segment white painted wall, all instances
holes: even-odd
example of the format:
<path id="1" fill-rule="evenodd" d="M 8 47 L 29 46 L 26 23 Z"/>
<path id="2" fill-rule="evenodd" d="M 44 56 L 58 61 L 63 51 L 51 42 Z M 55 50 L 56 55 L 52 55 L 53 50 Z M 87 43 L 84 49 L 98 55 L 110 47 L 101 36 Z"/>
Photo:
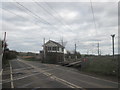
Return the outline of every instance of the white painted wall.
<path id="1" fill-rule="evenodd" d="M 58 47 L 55 43 L 51 42 L 49 43 L 45 46 L 53 48 L 54 47 Z M 59 47 L 59 51 L 56 52 L 63 53 L 64 53 L 64 50 L 63 52 L 61 47 Z M 49 50 L 47 51 L 50 52 L 55 52 L 57 51 Z"/>
<path id="2" fill-rule="evenodd" d="M 59 47 L 59 51 L 56 52 L 65 53 L 61 50 L 63 49 Z M 50 52 L 55 52 L 57 51 L 49 50 L 47 51 Z M 52 46 L 51 48 L 53 48 Z"/>

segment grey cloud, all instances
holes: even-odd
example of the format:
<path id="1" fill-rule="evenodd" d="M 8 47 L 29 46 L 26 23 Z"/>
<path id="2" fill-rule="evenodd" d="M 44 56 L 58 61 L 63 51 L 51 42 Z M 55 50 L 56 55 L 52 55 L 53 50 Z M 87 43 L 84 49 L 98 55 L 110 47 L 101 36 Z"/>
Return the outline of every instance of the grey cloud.
<path id="1" fill-rule="evenodd" d="M 41 8 L 36 4 L 32 2 L 26 3 L 24 2 L 20 4 L 22 4 L 44 20 L 42 20 L 39 18 L 34 18 L 33 15 L 15 3 L 5 3 L 3 4 L 3 8 L 7 9 L 25 18 L 26 19 L 21 18 L 21 17 L 10 14 L 8 16 L 4 11 L 2 21 L 3 19 L 3 24 L 2 29 L 7 32 L 7 41 L 9 45 L 10 48 L 13 49 L 20 51 L 34 51 L 36 52 L 42 49 L 43 39 L 45 36 L 46 40 L 46 41 L 50 39 L 60 42 L 62 42 L 60 40 L 63 36 L 64 41 L 67 41 L 66 48 L 68 50 L 74 50 L 74 46 L 75 42 L 79 45 L 76 49 L 82 53 L 86 53 L 88 49 L 93 49 L 94 47 L 94 53 L 98 53 L 96 51 L 96 44 L 94 43 L 99 42 L 96 40 L 100 40 L 101 49 L 103 54 L 107 54 L 110 53 L 111 55 L 111 39 L 110 35 L 114 33 L 117 34 L 117 10 L 113 9 L 110 5 L 112 3 L 93 3 L 94 12 L 97 28 L 97 30 L 95 30 L 95 26 L 94 26 L 90 3 L 80 3 L 76 2 L 72 3 L 68 3 L 62 2 L 64 3 L 55 2 L 57 3 L 53 2 L 48 3 L 48 5 L 42 2 L 38 3 L 45 8 L 49 13 L 48 13 Z M 77 12 L 77 15 L 72 19 L 65 19 L 65 18 L 58 15 L 59 14 L 65 10 L 67 10 L 70 12 Z M 45 23 L 45 21 L 49 22 L 50 24 Z M 50 5 L 54 9 L 49 8 Z M 29 15 L 25 13 L 29 13 L 31 15 Z M 49 14 L 50 12 L 53 16 Z M 66 12 L 65 15 L 67 14 Z M 117 44 L 116 47 L 117 49 Z"/>

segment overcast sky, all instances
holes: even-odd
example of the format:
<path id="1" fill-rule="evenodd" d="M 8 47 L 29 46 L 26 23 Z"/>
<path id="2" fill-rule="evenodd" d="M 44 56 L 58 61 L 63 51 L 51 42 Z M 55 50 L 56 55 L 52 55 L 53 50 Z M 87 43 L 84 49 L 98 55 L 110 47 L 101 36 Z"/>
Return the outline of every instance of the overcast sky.
<path id="1" fill-rule="evenodd" d="M 13 50 L 29 52 L 27 51 L 38 52 L 40 51 L 38 50 L 42 50 L 43 38 L 45 38 L 46 42 L 50 39 L 61 43 L 62 38 L 63 39 L 65 46 L 66 50 L 74 51 L 75 42 L 77 45 L 77 51 L 78 51 L 83 54 L 87 54 L 87 50 L 89 54 L 97 54 L 97 44 L 99 41 L 100 45 L 101 54 L 112 54 L 112 47 L 111 34 L 116 34 L 115 41 L 115 53 L 117 53 L 118 41 L 118 6 L 117 2 L 92 2 L 92 8 L 91 7 L 91 3 L 89 2 L 18 2 L 20 3 L 12 2 L 2 2 L 1 4 L 0 15 L 2 15 L 0 21 L 2 21 L 1 23 L 2 27 L 0 29 L 2 33 L 0 38 L 3 39 L 4 32 L 7 32 L 7 39 L 8 47 Z M 92 9 L 93 7 L 93 12 L 92 14 Z M 93 16 L 94 14 L 94 18 L 93 20 Z"/>

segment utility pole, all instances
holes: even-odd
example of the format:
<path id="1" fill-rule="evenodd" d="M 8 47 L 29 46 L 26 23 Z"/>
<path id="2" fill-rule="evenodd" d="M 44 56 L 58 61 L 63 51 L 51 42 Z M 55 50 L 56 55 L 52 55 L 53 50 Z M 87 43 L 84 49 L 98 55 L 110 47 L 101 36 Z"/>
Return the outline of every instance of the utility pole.
<path id="1" fill-rule="evenodd" d="M 45 37 L 43 40 L 43 45 L 44 43 L 43 47 L 43 51 L 44 55 L 43 54 L 44 57 L 44 61 L 46 58 L 46 54 L 45 50 L 46 52 L 45 47 Z"/>
<path id="2" fill-rule="evenodd" d="M 4 34 L 4 38 L 2 44 L 2 54 L 1 57 L 2 55 L 2 59 L 3 61 L 3 56 L 5 51 L 6 45 L 6 31 Z"/>
<path id="3" fill-rule="evenodd" d="M 5 31 L 4 38 L 4 44 L 6 40 L 6 33 Z"/>
<path id="4" fill-rule="evenodd" d="M 75 61 L 77 59 L 77 55 L 76 54 L 77 54 L 76 49 L 76 44 L 75 42 Z"/>
<path id="5" fill-rule="evenodd" d="M 89 50 L 87 48 L 87 56 L 89 54 Z"/>
<path id="6" fill-rule="evenodd" d="M 75 44 L 75 55 L 76 53 L 76 42 Z"/>
<path id="7" fill-rule="evenodd" d="M 6 31 L 4 34 L 3 46 L 3 53 L 4 53 L 6 42 Z"/>
<path id="8" fill-rule="evenodd" d="M 113 59 L 114 57 L 114 40 L 115 34 L 112 34 L 114 35 L 110 35 L 112 36 L 112 40 L 113 52 Z"/>
<path id="9" fill-rule="evenodd" d="M 63 61 L 65 61 L 65 59 L 64 48 L 63 49 Z M 61 42 L 63 47 L 64 47 L 63 40 L 63 36 Z"/>
<path id="10" fill-rule="evenodd" d="M 100 53 L 100 57 L 101 55 L 101 49 L 99 51 Z"/>
<path id="11" fill-rule="evenodd" d="M 98 57 L 100 55 L 99 50 L 99 41 L 98 43 L 98 47 L 97 45 L 98 49 Z"/>
<path id="12" fill-rule="evenodd" d="M 62 47 L 63 45 L 63 38 L 62 36 L 61 41 Z"/>
<path id="13" fill-rule="evenodd" d="M 2 76 L 3 70 L 2 66 L 3 56 L 5 50 L 3 49 L 5 49 L 6 41 L 6 31 L 4 35 L 4 40 L 0 40 L 0 45 L 1 43 L 0 48 L 0 72 L 1 74 L 0 78 L 2 81 Z M 0 89 L 2 89 L 2 85 L 0 85 Z"/>

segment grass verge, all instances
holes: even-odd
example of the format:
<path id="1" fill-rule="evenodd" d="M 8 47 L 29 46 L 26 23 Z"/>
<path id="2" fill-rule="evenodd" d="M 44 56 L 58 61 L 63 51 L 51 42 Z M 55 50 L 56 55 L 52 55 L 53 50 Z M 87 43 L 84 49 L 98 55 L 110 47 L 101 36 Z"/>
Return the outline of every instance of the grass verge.
<path id="1" fill-rule="evenodd" d="M 94 57 L 90 58 L 86 58 L 86 61 L 82 63 L 83 68 L 82 66 L 81 71 L 86 72 L 94 73 L 99 75 L 112 76 L 117 76 L 118 74 L 118 70 L 117 72 L 118 68 L 117 63 L 117 59 L 113 59 L 112 57 Z"/>

